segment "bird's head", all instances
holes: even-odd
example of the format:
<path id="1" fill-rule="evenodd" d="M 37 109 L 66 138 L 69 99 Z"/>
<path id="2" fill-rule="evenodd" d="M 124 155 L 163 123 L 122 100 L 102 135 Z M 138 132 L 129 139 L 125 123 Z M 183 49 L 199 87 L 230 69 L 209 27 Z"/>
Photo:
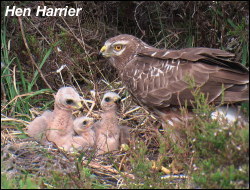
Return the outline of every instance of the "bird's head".
<path id="1" fill-rule="evenodd" d="M 115 110 L 116 110 L 119 104 L 121 99 L 119 95 L 116 93 L 112 92 L 108 92 L 106 93 L 105 93 L 103 98 L 101 102 L 101 107 L 104 111 Z"/>
<path id="2" fill-rule="evenodd" d="M 84 117 L 79 117 L 75 119 L 73 123 L 74 129 L 77 134 L 79 134 L 83 132 L 93 126 L 94 122 L 94 119 L 89 117 L 83 116 Z"/>
<path id="3" fill-rule="evenodd" d="M 81 102 L 81 98 L 79 94 L 78 94 L 76 90 L 71 87 L 63 87 L 59 89 L 55 97 L 55 105 L 59 106 L 61 109 L 70 110 L 76 110 L 81 108 L 82 106 Z"/>
<path id="4" fill-rule="evenodd" d="M 116 37 L 111 38 L 105 42 L 104 46 L 101 48 L 100 53 L 101 56 L 108 58 L 115 67 L 118 65 L 116 64 L 126 63 L 132 59 L 136 54 L 138 50 L 140 47 L 141 43 L 145 43 L 139 39 L 134 36 L 125 34 L 121 34 L 123 35 L 114 36 Z"/>

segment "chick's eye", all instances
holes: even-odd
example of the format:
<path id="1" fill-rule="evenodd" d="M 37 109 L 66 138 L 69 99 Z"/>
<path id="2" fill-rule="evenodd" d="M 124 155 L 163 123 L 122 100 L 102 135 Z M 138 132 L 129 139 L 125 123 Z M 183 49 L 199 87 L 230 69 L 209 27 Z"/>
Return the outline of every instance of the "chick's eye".
<path id="1" fill-rule="evenodd" d="M 120 51 L 123 47 L 122 45 L 115 45 L 114 48 L 116 51 Z"/>
<path id="2" fill-rule="evenodd" d="M 105 100 L 105 102 L 110 102 L 110 98 L 108 97 L 106 97 Z"/>
<path id="3" fill-rule="evenodd" d="M 87 124 L 87 121 L 83 121 L 82 124 L 85 125 Z"/>
<path id="4" fill-rule="evenodd" d="M 67 102 L 66 103 L 70 105 L 74 103 L 74 101 L 70 99 L 69 99 L 65 101 Z"/>

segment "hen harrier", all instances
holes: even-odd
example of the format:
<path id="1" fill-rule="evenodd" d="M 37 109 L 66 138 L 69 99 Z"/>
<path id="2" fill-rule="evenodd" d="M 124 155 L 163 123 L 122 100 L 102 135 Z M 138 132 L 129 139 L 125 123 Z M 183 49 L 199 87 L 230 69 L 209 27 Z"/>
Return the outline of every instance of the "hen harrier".
<path id="1" fill-rule="evenodd" d="M 190 88 L 190 83 L 188 79 L 193 80 L 194 87 L 198 87 L 207 98 L 208 103 L 216 105 L 220 104 L 223 100 L 225 104 L 244 101 L 249 99 L 248 87 L 249 85 L 249 73 L 248 69 L 239 63 L 228 60 L 235 55 L 222 50 L 209 48 L 189 48 L 178 50 L 158 49 L 148 45 L 141 40 L 131 35 L 124 34 L 108 39 L 105 43 L 100 52 L 117 70 L 121 79 L 134 99 L 139 105 L 143 106 L 156 116 L 162 120 L 163 126 L 168 122 L 169 126 L 174 128 L 184 120 L 180 115 L 180 107 L 186 105 L 191 108 L 194 97 Z"/>

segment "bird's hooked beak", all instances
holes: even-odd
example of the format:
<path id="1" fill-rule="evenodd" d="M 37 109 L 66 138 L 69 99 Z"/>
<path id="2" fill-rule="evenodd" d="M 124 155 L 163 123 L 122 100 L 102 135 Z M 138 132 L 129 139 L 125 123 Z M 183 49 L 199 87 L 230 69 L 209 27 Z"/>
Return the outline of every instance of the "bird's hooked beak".
<path id="1" fill-rule="evenodd" d="M 121 103 L 120 105 L 121 101 L 121 98 L 120 97 L 116 97 L 115 96 L 114 101 L 117 107 L 117 110 L 120 110 L 121 108 Z"/>
<path id="2" fill-rule="evenodd" d="M 98 56 L 99 57 L 103 56 L 106 57 L 108 56 L 105 54 L 106 49 L 107 51 L 107 46 L 104 45 L 101 49 Z"/>
<path id="3" fill-rule="evenodd" d="M 82 103 L 81 102 L 77 102 L 76 107 L 78 109 L 82 108 Z"/>
<path id="4" fill-rule="evenodd" d="M 89 125 L 93 125 L 95 121 L 94 122 L 94 118 L 90 118 L 89 121 Z"/>
<path id="5" fill-rule="evenodd" d="M 114 97 L 114 101 L 117 105 L 118 104 L 121 102 L 121 98 L 119 97 Z"/>
<path id="6" fill-rule="evenodd" d="M 104 45 L 101 49 L 100 52 L 101 55 L 105 50 L 106 52 L 107 46 Z"/>

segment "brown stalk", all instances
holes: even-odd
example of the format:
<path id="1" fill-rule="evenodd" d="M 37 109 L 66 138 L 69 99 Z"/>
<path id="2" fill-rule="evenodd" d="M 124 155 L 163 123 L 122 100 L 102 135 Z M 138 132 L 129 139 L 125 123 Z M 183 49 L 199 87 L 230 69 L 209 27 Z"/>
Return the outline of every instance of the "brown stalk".
<path id="1" fill-rule="evenodd" d="M 49 85 L 47 81 L 43 75 L 42 71 L 40 69 L 37 65 L 34 59 L 33 58 L 30 50 L 25 36 L 23 27 L 22 22 L 22 20 L 20 16 L 18 16 L 18 20 L 19 22 L 22 35 L 23 40 L 28 53 L 31 61 L 34 66 L 35 66 L 38 71 L 40 75 L 44 81 L 48 88 L 52 90 L 51 86 Z"/>

